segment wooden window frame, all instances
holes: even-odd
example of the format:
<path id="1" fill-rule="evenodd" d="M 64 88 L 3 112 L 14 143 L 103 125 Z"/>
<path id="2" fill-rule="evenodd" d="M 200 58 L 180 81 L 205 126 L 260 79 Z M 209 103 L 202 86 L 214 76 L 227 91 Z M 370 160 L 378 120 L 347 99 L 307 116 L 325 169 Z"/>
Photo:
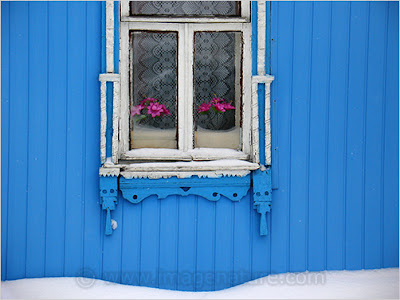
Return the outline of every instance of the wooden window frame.
<path id="1" fill-rule="evenodd" d="M 125 164 L 137 161 L 190 161 L 194 160 L 205 161 L 224 159 L 245 160 L 258 163 L 258 158 L 254 154 L 254 148 L 259 146 L 252 140 L 253 129 L 252 114 L 254 114 L 254 103 L 252 103 L 252 60 L 251 39 L 252 29 L 250 21 L 250 1 L 241 1 L 241 18 L 209 18 L 181 17 L 177 18 L 135 17 L 130 16 L 129 1 L 120 2 L 120 44 L 119 53 L 120 60 L 119 64 L 120 76 L 120 96 L 117 100 L 119 111 L 118 115 L 119 123 L 117 159 Z M 178 99 L 185 99 L 185 101 L 178 101 L 178 149 L 159 149 L 156 154 L 147 154 L 141 149 L 130 150 L 129 140 L 130 84 L 130 34 L 132 30 L 147 31 L 173 31 L 178 32 L 178 87 Z M 229 149 L 193 149 L 193 91 L 194 93 L 192 68 L 194 61 L 193 53 L 194 47 L 194 33 L 198 31 L 231 31 L 242 32 L 243 41 L 242 48 L 242 85 L 241 96 L 242 106 L 241 151 Z M 249 164 L 249 168 L 254 169 L 254 164 Z M 190 49 L 187 45 L 191 45 Z"/>

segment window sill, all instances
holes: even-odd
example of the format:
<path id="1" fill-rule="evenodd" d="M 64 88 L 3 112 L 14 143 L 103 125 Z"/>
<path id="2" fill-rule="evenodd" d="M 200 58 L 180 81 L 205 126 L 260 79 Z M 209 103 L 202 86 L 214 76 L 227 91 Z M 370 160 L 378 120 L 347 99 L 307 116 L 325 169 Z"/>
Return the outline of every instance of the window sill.
<path id="1" fill-rule="evenodd" d="M 121 160 L 136 161 L 206 161 L 224 159 L 249 160 L 249 155 L 244 153 L 244 152 L 231 149 L 219 148 L 199 148 L 184 152 L 184 151 L 173 149 L 142 148 L 144 149 L 137 149 L 131 150 L 121 155 Z"/>
<path id="2" fill-rule="evenodd" d="M 138 178 L 149 178 L 154 179 L 175 177 L 180 178 L 188 178 L 194 176 L 212 178 L 217 178 L 225 176 L 235 176 L 242 177 L 248 175 L 251 171 L 259 169 L 260 166 L 258 164 L 236 159 L 219 159 L 221 160 L 205 161 L 191 161 L 169 162 L 154 162 L 123 164 L 114 165 L 105 163 L 104 167 L 100 168 L 100 176 L 118 176 L 120 175 L 127 179 Z"/>

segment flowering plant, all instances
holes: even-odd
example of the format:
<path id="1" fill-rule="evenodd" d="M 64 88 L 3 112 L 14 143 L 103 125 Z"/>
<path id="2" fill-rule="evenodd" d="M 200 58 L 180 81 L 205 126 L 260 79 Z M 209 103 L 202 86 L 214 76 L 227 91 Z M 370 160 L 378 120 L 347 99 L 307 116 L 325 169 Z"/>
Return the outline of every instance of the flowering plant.
<path id="1" fill-rule="evenodd" d="M 211 102 L 205 102 L 199 105 L 198 110 L 199 114 L 208 114 L 211 110 L 218 113 L 223 113 L 229 110 L 233 110 L 236 108 L 230 104 L 233 102 L 226 103 L 225 99 L 223 99 L 213 97 Z"/>
<path id="2" fill-rule="evenodd" d="M 157 99 L 153 98 L 145 98 L 137 105 L 132 107 L 131 110 L 131 115 L 133 116 L 137 116 L 135 121 L 139 121 L 145 119 L 150 114 L 152 118 L 161 117 L 165 115 L 171 115 L 171 114 L 164 104 L 159 103 Z"/>

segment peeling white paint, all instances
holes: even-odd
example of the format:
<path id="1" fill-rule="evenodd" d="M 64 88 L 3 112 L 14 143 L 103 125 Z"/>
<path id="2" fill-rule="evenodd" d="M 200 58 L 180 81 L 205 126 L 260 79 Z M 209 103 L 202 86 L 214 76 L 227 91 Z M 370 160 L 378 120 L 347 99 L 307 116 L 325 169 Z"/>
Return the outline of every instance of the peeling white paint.
<path id="1" fill-rule="evenodd" d="M 114 163 L 118 163 L 119 151 L 118 146 L 119 126 L 120 104 L 120 89 L 119 74 L 118 77 L 118 81 L 114 81 L 113 88 L 113 126 L 112 147 L 112 158 Z"/>
<path id="2" fill-rule="evenodd" d="M 266 4 L 265 0 L 259 0 L 258 3 L 258 18 L 257 22 L 258 30 L 258 49 L 257 53 L 258 57 L 258 66 L 257 64 L 258 75 L 262 76 L 265 75 L 265 53 L 266 47 L 265 49 L 266 39 Z"/>
<path id="3" fill-rule="evenodd" d="M 113 136 L 112 140 L 113 156 L 113 161 L 116 163 L 117 152 L 114 147 L 118 147 L 118 130 L 119 108 L 119 74 L 113 74 L 107 73 L 105 74 L 100 74 L 99 77 L 101 93 L 100 109 L 101 113 L 101 124 L 100 137 L 101 161 L 103 164 L 106 160 L 106 139 L 107 117 L 107 103 L 106 90 L 107 82 L 113 82 L 114 89 L 113 102 Z"/>
<path id="4" fill-rule="evenodd" d="M 253 116 L 253 131 L 254 143 L 257 142 L 258 144 L 258 87 L 258 83 L 265 83 L 265 161 L 266 165 L 271 165 L 271 137 L 270 114 L 270 85 L 274 78 L 273 76 L 269 75 L 263 76 L 253 76 L 252 81 L 252 88 L 254 100 L 252 101 L 257 102 L 257 107 L 253 107 L 257 112 L 257 116 Z M 258 149 L 255 150 L 255 153 L 257 150 L 257 155 L 259 154 Z M 255 126 L 257 128 L 255 131 Z"/>
<path id="5" fill-rule="evenodd" d="M 114 168 L 106 167 L 101 167 L 99 170 L 99 176 L 106 176 L 104 177 L 111 176 L 119 176 L 120 172 L 120 167 L 112 167 Z"/>
<path id="6" fill-rule="evenodd" d="M 102 81 L 100 86 L 101 92 L 100 103 L 101 119 L 100 138 L 101 162 L 104 163 L 106 158 L 106 125 L 107 121 L 106 104 L 106 82 Z"/>
<path id="7" fill-rule="evenodd" d="M 184 172 L 180 171 L 162 172 L 121 172 L 121 176 L 127 179 L 140 178 L 158 179 L 163 178 L 169 178 L 173 177 L 182 178 L 189 178 L 193 176 L 196 176 L 200 178 L 210 178 L 231 177 L 233 176 L 238 177 L 243 177 L 250 174 L 250 171 L 242 170 L 244 171 L 225 171 L 221 170 L 219 171 L 208 172 L 200 171 Z"/>
<path id="8" fill-rule="evenodd" d="M 112 0 L 107 0 L 106 3 L 106 67 L 107 73 L 114 73 L 114 1 Z"/>

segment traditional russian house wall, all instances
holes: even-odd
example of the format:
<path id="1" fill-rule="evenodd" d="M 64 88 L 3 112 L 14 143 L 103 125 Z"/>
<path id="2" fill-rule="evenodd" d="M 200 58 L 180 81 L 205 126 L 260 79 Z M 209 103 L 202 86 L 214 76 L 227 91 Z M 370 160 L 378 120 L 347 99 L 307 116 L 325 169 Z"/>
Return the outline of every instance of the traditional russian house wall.
<path id="1" fill-rule="evenodd" d="M 101 51 L 103 7 L 100 2 L 1 2 L 2 65 L 1 124 L 2 268 L 2 281 L 28 277 L 89 276 L 123 283 L 186 290 L 207 290 L 220 289 L 272 273 L 309 270 L 397 267 L 399 258 L 398 131 L 398 2 L 375 2 L 271 2 L 271 26 L 271 48 L 271 61 L 267 58 L 267 68 L 276 79 L 272 84 L 272 150 L 274 191 L 272 213 L 268 218 L 270 235 L 260 238 L 258 228 L 259 216 L 252 206 L 250 194 L 236 204 L 224 198 L 215 203 L 198 197 L 173 196 L 158 201 L 154 195 L 136 206 L 121 198 L 113 217 L 119 225 L 111 236 L 104 236 L 104 215 L 100 209 L 98 185 L 100 112 L 98 75 L 102 65 Z"/>

